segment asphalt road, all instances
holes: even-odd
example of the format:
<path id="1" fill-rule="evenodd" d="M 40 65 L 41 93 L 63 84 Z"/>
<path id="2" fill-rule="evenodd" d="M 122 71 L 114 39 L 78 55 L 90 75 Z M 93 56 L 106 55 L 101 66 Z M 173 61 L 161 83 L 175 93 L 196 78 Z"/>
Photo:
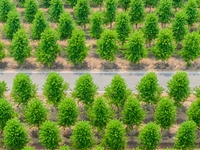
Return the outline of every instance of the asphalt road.
<path id="1" fill-rule="evenodd" d="M 119 74 L 124 78 L 126 82 L 128 87 L 132 90 L 135 91 L 135 87 L 140 79 L 148 72 L 89 72 L 92 76 L 95 83 L 96 83 L 99 88 L 98 89 L 99 93 L 104 91 L 104 87 L 109 84 L 115 74 Z M 34 72 L 29 71 L 25 72 L 22 72 L 28 74 L 34 83 L 38 85 L 38 92 L 42 92 L 42 87 L 49 72 Z M 73 89 L 74 87 L 75 82 L 79 76 L 87 72 L 59 72 L 64 79 L 64 80 L 70 84 L 70 89 Z M 12 72 L 6 71 L 4 72 L 0 72 L 0 81 L 4 80 L 7 84 L 9 91 L 11 91 L 13 82 L 13 79 L 18 72 Z M 159 82 L 160 85 L 166 89 L 167 81 L 169 81 L 175 72 L 157 72 L 156 71 Z M 188 72 L 188 76 L 190 80 L 190 87 L 200 86 L 200 72 Z"/>

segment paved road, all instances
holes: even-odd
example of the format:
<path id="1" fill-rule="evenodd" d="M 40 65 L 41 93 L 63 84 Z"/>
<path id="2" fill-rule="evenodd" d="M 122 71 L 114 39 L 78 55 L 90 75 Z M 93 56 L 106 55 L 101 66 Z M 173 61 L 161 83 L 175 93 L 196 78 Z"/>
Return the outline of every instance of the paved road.
<path id="1" fill-rule="evenodd" d="M 98 90 L 99 92 L 103 92 L 104 91 L 104 87 L 109 84 L 112 78 L 115 74 L 120 74 L 125 80 L 128 86 L 131 90 L 135 91 L 135 87 L 140 79 L 148 72 L 90 72 L 93 78 L 94 82 L 98 85 L 99 89 Z M 35 83 L 38 85 L 38 92 L 41 92 L 42 90 L 42 86 L 44 83 L 47 76 L 49 72 L 34 72 L 28 71 L 23 73 L 27 73 L 33 81 Z M 70 85 L 70 89 L 73 89 L 76 79 L 81 75 L 85 73 L 86 72 L 59 72 L 63 77 Z M 12 88 L 13 79 L 18 72 L 10 72 L 6 71 L 4 72 L 0 72 L 0 80 L 4 80 L 6 82 L 9 89 L 9 92 Z M 165 88 L 166 88 L 166 84 L 168 80 L 170 80 L 172 76 L 175 72 L 156 72 L 158 77 L 159 83 Z M 190 86 L 192 87 L 199 86 L 200 84 L 200 72 L 188 72 L 188 74 L 190 81 Z"/>

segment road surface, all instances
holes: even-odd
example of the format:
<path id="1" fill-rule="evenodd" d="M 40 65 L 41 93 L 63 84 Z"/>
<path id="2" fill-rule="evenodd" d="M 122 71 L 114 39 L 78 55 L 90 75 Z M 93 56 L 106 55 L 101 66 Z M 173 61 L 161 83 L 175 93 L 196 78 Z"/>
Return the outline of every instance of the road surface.
<path id="1" fill-rule="evenodd" d="M 126 82 L 128 87 L 132 90 L 135 91 L 135 87 L 140 79 L 148 72 L 89 72 L 92 76 L 95 83 L 99 87 L 97 91 L 102 92 L 104 91 L 104 87 L 109 84 L 115 74 L 119 74 L 124 78 Z M 49 72 L 43 72 L 45 71 L 40 72 L 36 72 L 26 71 L 27 72 L 22 72 L 28 74 L 34 83 L 38 85 L 38 92 L 42 92 L 42 87 Z M 70 89 L 73 89 L 74 87 L 75 82 L 79 76 L 87 72 L 58 72 L 64 79 L 64 80 L 70 84 Z M 0 75 L 0 81 L 4 80 L 7 84 L 9 91 L 11 91 L 13 82 L 13 79 L 18 72 L 11 72 L 7 71 L 3 72 L 1 70 Z M 175 72 L 156 72 L 159 82 L 159 83 L 162 87 L 166 89 L 167 81 L 169 81 Z M 200 86 L 200 72 L 188 72 L 188 76 L 190 80 L 190 87 Z"/>

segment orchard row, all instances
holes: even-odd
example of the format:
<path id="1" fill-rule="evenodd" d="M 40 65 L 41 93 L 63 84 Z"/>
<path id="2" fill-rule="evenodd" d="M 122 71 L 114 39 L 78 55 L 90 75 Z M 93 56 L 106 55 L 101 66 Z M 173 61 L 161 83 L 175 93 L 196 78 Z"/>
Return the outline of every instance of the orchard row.
<path id="1" fill-rule="evenodd" d="M 84 31 L 89 23 L 89 37 L 96 39 L 97 52 L 100 58 L 109 62 L 115 61 L 117 53 L 121 52 L 127 60 L 134 64 L 139 63 L 141 59 L 147 57 L 149 53 L 153 53 L 155 58 L 164 62 L 170 58 L 175 53 L 180 55 L 180 57 L 184 59 L 188 66 L 190 66 L 192 61 L 196 60 L 200 53 L 200 37 L 198 31 L 190 32 L 189 30 L 193 25 L 199 21 L 199 8 L 196 0 L 190 0 L 185 2 L 182 0 L 178 1 L 164 0 L 157 1 L 157 0 L 150 1 L 134 0 L 120 0 L 119 4 L 125 10 L 119 13 L 117 8 L 118 4 L 116 0 L 107 0 L 104 2 L 101 0 L 93 0 L 96 4 L 102 6 L 105 2 L 105 10 L 102 12 L 92 12 L 90 6 L 91 1 L 85 0 L 71 0 L 67 2 L 74 8 L 74 16 L 65 10 L 63 0 L 47 0 L 41 1 L 43 5 L 47 6 L 49 15 L 51 21 L 58 23 L 56 30 L 50 28 L 50 24 L 43 11 L 39 9 L 39 3 L 35 0 L 20 0 L 20 5 L 24 7 L 24 17 L 27 23 L 31 23 L 30 35 L 33 40 L 40 40 L 34 53 L 37 59 L 37 61 L 49 67 L 54 63 L 57 57 L 61 52 L 61 48 L 56 41 L 59 39 L 63 40 L 67 39 L 67 46 L 65 50 L 67 60 L 74 65 L 79 65 L 83 63 L 89 52 L 90 48 L 86 46 L 86 35 Z M 16 6 L 9 0 L 0 0 L 0 21 L 5 23 L 3 27 L 4 36 L 12 40 L 9 46 L 9 54 L 20 64 L 24 63 L 25 59 L 31 56 L 32 49 L 27 32 L 22 26 L 19 12 L 17 12 Z M 0 61 L 5 57 L 5 47 L 2 42 L 0 45 Z M 145 5 L 149 7 L 155 7 L 155 12 L 151 12 L 146 14 Z M 115 25 L 114 29 L 108 29 L 104 26 L 109 23 L 111 28 L 114 21 Z M 183 47 L 180 51 L 176 51 L 176 46 Z M 138 29 L 138 24 L 144 24 L 141 28 Z M 136 25 L 136 29 L 132 30 L 132 25 Z M 162 23 L 162 29 L 159 28 L 159 23 Z M 176 12 L 173 11 L 172 7 L 176 7 Z M 151 48 L 146 48 L 145 44 L 149 46 Z M 83 30 L 79 26 L 84 27 Z"/>
<path id="2" fill-rule="evenodd" d="M 139 130 L 139 149 L 156 149 L 159 145 L 162 137 L 161 130 L 169 130 L 175 122 L 178 109 L 182 104 L 190 95 L 189 80 L 186 72 L 178 72 L 172 76 L 171 80 L 167 84 L 168 92 L 168 97 L 162 97 L 163 88 L 158 83 L 157 77 L 155 73 L 151 72 L 147 74 L 141 79 L 136 87 L 138 94 L 133 95 L 123 79 L 120 75 L 115 75 L 109 85 L 105 89 L 104 95 L 96 96 L 98 87 L 94 83 L 90 74 L 84 74 L 77 79 L 74 90 L 71 95 L 66 97 L 65 91 L 70 87 L 58 73 L 51 72 L 47 77 L 43 87 L 43 94 L 46 98 L 47 103 L 51 104 L 58 110 L 56 122 L 51 121 L 48 117 L 48 110 L 45 105 L 36 95 L 37 86 L 33 83 L 28 75 L 21 73 L 17 74 L 13 81 L 13 85 L 11 95 L 13 102 L 22 108 L 22 113 L 25 119 L 20 122 L 13 107 L 9 101 L 4 97 L 4 93 L 7 89 L 5 81 L 0 83 L 1 90 L 0 109 L 0 128 L 3 132 L 3 145 L 8 149 L 34 149 L 30 147 L 25 147 L 29 142 L 27 127 L 35 126 L 39 131 L 39 142 L 47 149 L 57 149 L 63 142 L 59 127 L 65 128 L 63 130 L 74 128 L 70 137 L 70 147 L 74 149 L 88 149 L 93 148 L 97 150 L 102 150 L 105 148 L 116 150 L 122 150 L 126 148 L 128 138 L 127 134 L 134 130 Z M 175 136 L 175 148 L 180 149 L 194 149 L 196 140 L 196 131 L 200 125 L 200 99 L 199 99 L 200 87 L 195 88 L 197 98 L 187 110 L 187 115 L 189 119 L 181 124 Z M 143 122 L 148 112 L 149 105 L 155 106 L 154 122 L 150 122 L 144 126 Z M 78 107 L 80 103 L 84 106 L 88 120 L 82 120 L 79 118 L 81 113 Z M 102 136 L 98 139 L 101 145 L 97 146 L 97 140 L 94 135 L 96 131 Z M 69 150 L 68 146 L 64 145 L 60 150 Z"/>

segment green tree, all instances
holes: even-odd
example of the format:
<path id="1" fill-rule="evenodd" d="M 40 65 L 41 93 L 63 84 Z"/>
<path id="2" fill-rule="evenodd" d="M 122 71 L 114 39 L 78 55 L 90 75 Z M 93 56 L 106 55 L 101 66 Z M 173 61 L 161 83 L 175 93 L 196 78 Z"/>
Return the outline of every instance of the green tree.
<path id="1" fill-rule="evenodd" d="M 130 38 L 129 36 L 128 40 L 125 46 L 126 47 L 126 51 L 124 52 L 125 54 L 125 58 L 132 63 L 140 63 L 140 61 L 141 59 L 146 57 L 148 53 L 146 49 L 145 48 L 145 43 L 143 33 L 139 32 L 141 31 L 137 31 L 130 35 Z"/>
<path id="2" fill-rule="evenodd" d="M 132 24 L 136 24 L 136 28 L 137 28 L 137 24 L 141 23 L 142 22 L 143 22 L 145 15 L 145 8 L 142 0 L 132 0 L 130 6 L 129 17 L 130 15 L 130 21 Z"/>
<path id="3" fill-rule="evenodd" d="M 76 5 L 78 1 L 79 0 L 66 0 L 67 3 L 72 7 L 76 6 Z"/>
<path id="4" fill-rule="evenodd" d="M 175 9 L 182 7 L 184 4 L 184 0 L 173 0 L 173 3 L 172 4 Z"/>
<path id="5" fill-rule="evenodd" d="M 148 104 L 153 103 L 151 104 L 156 104 L 159 100 L 163 91 L 163 89 L 158 83 L 158 81 L 157 76 L 155 72 L 150 72 L 148 73 L 143 77 L 141 79 L 138 83 L 136 87 L 136 88 L 138 92 L 138 96 L 139 100 L 143 101 Z"/>
<path id="6" fill-rule="evenodd" d="M 131 28 L 130 19 L 128 15 L 128 13 L 124 12 L 122 12 L 118 14 L 116 18 L 115 26 L 118 37 L 118 38 L 120 41 L 121 43 L 122 41 L 122 45 L 125 43 L 126 39 L 129 35 L 131 31 Z"/>
<path id="7" fill-rule="evenodd" d="M 186 72 L 179 71 L 175 73 L 172 77 L 167 83 L 168 92 L 167 90 L 167 92 L 170 98 L 172 98 L 174 101 L 175 106 L 181 106 L 181 102 L 182 103 L 189 97 L 190 93 L 190 88 L 189 86 L 190 82 L 188 76 Z"/>
<path id="8" fill-rule="evenodd" d="M 89 50 L 88 46 L 87 48 L 86 45 L 86 40 L 85 33 L 80 29 L 77 28 L 72 31 L 72 35 L 70 39 L 68 41 L 68 45 L 66 49 L 67 56 L 66 54 L 67 60 L 68 60 L 74 65 L 82 65 L 84 61 L 88 54 Z"/>
<path id="9" fill-rule="evenodd" d="M 105 145 L 106 147 L 111 150 L 124 150 L 126 146 L 125 130 L 123 126 L 122 122 L 121 122 L 118 120 L 112 120 L 109 122 L 108 123 L 106 127 L 105 133 L 103 139 L 104 137 Z"/>
<path id="10" fill-rule="evenodd" d="M 76 18 L 77 18 L 77 23 L 78 25 L 82 25 L 84 26 L 84 30 L 85 28 L 87 23 L 89 23 L 90 7 L 88 0 L 78 0 L 78 1 L 74 9 Z"/>
<path id="11" fill-rule="evenodd" d="M 71 137 L 70 138 L 70 139 L 72 143 L 73 148 L 78 149 L 88 149 L 92 147 L 94 143 L 94 136 L 90 126 L 89 122 L 85 121 L 82 121 L 78 122 L 75 126 Z"/>
<path id="12" fill-rule="evenodd" d="M 197 22 L 199 18 L 199 14 L 197 6 L 196 0 L 188 0 L 188 1 L 185 6 L 185 9 L 184 7 L 187 17 L 187 22 L 189 26 L 191 26 L 196 22 Z"/>
<path id="13" fill-rule="evenodd" d="M 30 146 L 26 146 L 21 150 L 34 150 L 34 148 Z"/>
<path id="14" fill-rule="evenodd" d="M 130 6 L 131 0 L 119 0 L 118 2 L 121 7 L 126 11 L 127 11 Z"/>
<path id="15" fill-rule="evenodd" d="M 35 98 L 33 100 L 29 102 L 23 113 L 24 113 L 24 115 L 26 122 L 30 125 L 37 126 L 39 128 L 42 123 L 47 120 L 47 114 L 48 116 L 47 111 L 48 113 L 47 109 L 40 100 L 41 99 Z"/>
<path id="16" fill-rule="evenodd" d="M 105 29 L 101 35 L 100 39 L 97 42 L 97 52 L 101 59 L 103 59 L 107 61 L 111 62 L 115 60 L 115 56 L 118 50 L 117 41 L 117 35 L 116 31 Z"/>
<path id="17" fill-rule="evenodd" d="M 91 75 L 87 73 L 82 75 L 76 80 L 74 91 L 73 90 L 72 95 L 73 97 L 78 99 L 78 100 L 83 102 L 84 104 L 89 105 L 91 106 L 94 100 L 95 94 L 97 94 L 97 89 L 98 89 L 97 85 L 93 82 L 93 79 Z"/>
<path id="18" fill-rule="evenodd" d="M 44 146 L 48 149 L 54 150 L 55 149 L 59 147 L 59 143 L 61 142 L 61 135 L 59 129 L 54 122 L 48 121 L 47 121 L 43 123 L 40 128 L 39 133 L 39 140 L 43 146 Z"/>
<path id="19" fill-rule="evenodd" d="M 175 138 L 176 136 L 175 141 L 175 148 L 178 149 L 186 150 L 189 149 L 194 149 L 195 147 L 196 131 L 196 126 L 195 122 L 191 121 L 186 121 L 182 123 L 177 132 Z"/>
<path id="20" fill-rule="evenodd" d="M 44 15 L 44 12 L 40 10 L 36 13 L 36 14 L 34 18 L 33 22 L 31 26 L 31 34 L 32 38 L 36 40 L 36 39 L 40 39 L 41 35 L 42 31 L 43 33 L 44 31 L 48 26 L 49 28 L 49 24 L 46 19 Z"/>
<path id="21" fill-rule="evenodd" d="M 100 12 L 103 5 L 103 0 L 92 0 L 92 3 L 100 7 Z"/>
<path id="22" fill-rule="evenodd" d="M 93 149 L 96 150 L 104 150 L 104 148 L 100 146 L 97 146 Z"/>
<path id="23" fill-rule="evenodd" d="M 55 33 L 54 29 L 48 28 L 46 29 L 45 29 L 43 33 L 41 35 L 41 39 L 36 49 L 37 49 L 36 54 L 35 53 L 38 62 L 42 63 L 43 64 L 48 66 L 49 67 L 54 63 L 57 57 L 61 50 L 61 47 L 58 45 L 57 40 L 56 31 Z"/>
<path id="24" fill-rule="evenodd" d="M 151 122 L 147 124 L 146 125 L 140 132 L 139 135 L 140 142 L 139 143 L 141 149 L 146 150 L 156 150 L 160 142 L 161 138 L 160 127 L 154 123 L 152 122 Z"/>
<path id="25" fill-rule="evenodd" d="M 78 118 L 79 113 L 79 109 L 75 102 L 75 100 L 71 98 L 66 98 L 60 101 L 62 102 L 59 103 L 58 110 L 58 123 L 60 126 L 67 127 L 65 126 L 69 127 L 73 126 L 76 122 Z"/>
<path id="26" fill-rule="evenodd" d="M 173 14 L 172 5 L 172 0 L 160 0 L 160 3 L 158 7 L 157 12 L 159 20 L 162 24 L 162 25 L 170 22 Z"/>
<path id="27" fill-rule="evenodd" d="M 6 148 L 12 150 L 19 150 L 23 148 L 28 142 L 29 141 L 28 137 L 28 133 L 24 126 L 23 125 L 19 120 L 14 118 L 15 119 L 9 119 L 11 120 L 7 121 L 6 126 L 4 128 L 4 143 Z"/>
<path id="28" fill-rule="evenodd" d="M 66 145 L 62 146 L 58 149 L 61 150 L 70 150 L 68 146 Z"/>
<path id="29" fill-rule="evenodd" d="M 200 125 L 200 99 L 198 98 L 197 100 L 193 101 L 188 110 L 187 109 L 187 114 L 189 118 L 189 120 L 193 120 L 196 124 L 199 129 Z"/>
<path id="30" fill-rule="evenodd" d="M 25 3 L 25 0 L 18 0 L 18 4 L 20 7 L 24 7 Z"/>
<path id="31" fill-rule="evenodd" d="M 99 39 L 101 35 L 101 34 L 103 31 L 103 18 L 102 13 L 98 12 L 96 12 L 92 14 L 90 21 L 90 35 L 92 38 Z"/>
<path id="32" fill-rule="evenodd" d="M 143 30 L 145 39 L 146 37 L 147 42 L 151 42 L 153 39 L 157 38 L 157 36 L 159 32 L 158 18 L 155 13 L 151 13 L 147 15 L 144 23 L 144 27 Z"/>
<path id="33" fill-rule="evenodd" d="M 0 3 L 0 22 L 6 22 L 7 20 L 9 11 L 10 11 L 14 8 L 14 4 L 10 1 L 12 0 L 1 0 Z"/>
<path id="34" fill-rule="evenodd" d="M 10 54 L 18 64 L 23 64 L 25 62 L 26 58 L 30 57 L 31 55 L 32 47 L 30 46 L 28 37 L 25 29 L 19 29 L 14 35 L 11 43 L 9 47 Z"/>
<path id="35" fill-rule="evenodd" d="M 187 17 L 185 13 L 186 12 L 181 11 L 179 13 L 178 11 L 175 15 L 175 17 L 172 23 L 172 29 L 174 38 L 176 42 L 181 42 L 184 38 L 184 37 L 186 34 L 187 33 L 187 29 L 185 25 L 186 25 L 187 21 L 186 22 Z"/>
<path id="36" fill-rule="evenodd" d="M 125 103 L 122 113 L 122 115 L 123 123 L 127 125 L 127 129 L 130 130 L 134 129 L 133 128 L 133 125 L 139 126 L 141 124 L 145 117 L 145 113 L 139 101 L 135 98 L 129 97 Z"/>
<path id="37" fill-rule="evenodd" d="M 69 12 L 65 11 L 61 14 L 60 15 L 58 23 L 58 33 L 61 40 L 63 40 L 67 38 L 70 38 L 72 34 L 72 30 L 73 31 L 75 27 L 74 28 L 75 24 L 71 14 Z"/>
<path id="38" fill-rule="evenodd" d="M 167 28 L 160 30 L 159 35 L 158 33 L 158 38 L 156 40 L 155 46 L 153 50 L 153 53 L 156 58 L 156 59 L 164 61 L 168 60 L 172 55 L 174 53 L 173 36 L 172 36 L 173 34 L 171 30 Z"/>
<path id="39" fill-rule="evenodd" d="M 4 27 L 5 36 L 10 39 L 12 39 L 14 34 L 21 28 L 20 21 L 20 14 L 16 11 L 18 10 L 13 9 L 15 10 L 13 10 L 8 13 L 8 17 L 6 23 Z"/>
<path id="40" fill-rule="evenodd" d="M 108 121 L 111 119 L 112 113 L 109 106 L 106 104 L 106 100 L 102 97 L 97 97 L 92 106 L 92 108 L 90 112 L 89 111 L 89 116 L 91 124 L 95 127 L 100 131 L 102 131 L 106 126 Z"/>
<path id="41" fill-rule="evenodd" d="M 176 117 L 176 107 L 174 106 L 172 101 L 167 97 L 163 97 L 158 103 L 156 107 L 155 114 L 155 121 L 162 129 L 166 129 L 169 130 L 171 126 L 172 126 L 175 121 Z"/>
<path id="42" fill-rule="evenodd" d="M 107 86 L 105 87 L 105 91 L 104 95 L 109 99 L 110 99 L 111 104 L 113 104 L 117 107 L 120 108 L 118 107 L 123 107 L 125 102 L 129 96 L 130 96 L 132 91 L 129 89 L 128 88 L 125 81 L 121 76 L 117 74 L 118 75 L 114 75 L 114 77 L 112 79 L 111 83 Z"/>
<path id="43" fill-rule="evenodd" d="M 144 4 L 146 7 L 150 7 L 150 12 L 152 7 L 156 7 L 159 2 L 159 0 L 144 0 Z"/>
<path id="44" fill-rule="evenodd" d="M 58 73 L 54 72 L 50 72 L 47 77 L 43 86 L 43 93 L 45 97 L 46 97 L 48 102 L 52 103 L 55 107 L 57 107 L 60 101 L 64 98 L 66 94 L 66 90 L 69 88 L 69 84 L 68 83 L 64 81 L 63 77 Z"/>
<path id="45" fill-rule="evenodd" d="M 12 119 L 14 116 L 14 109 L 13 109 L 11 104 L 4 98 L 0 98 L 0 121 L 1 119 L 0 124 L 0 131 L 4 131 L 3 130 L 8 120 Z"/>
<path id="46" fill-rule="evenodd" d="M 28 23 L 32 23 L 34 19 L 34 17 L 38 11 L 39 7 L 39 5 L 37 1 L 35 0 L 26 0 L 25 4 L 24 15 L 25 19 Z"/>
<path id="47" fill-rule="evenodd" d="M 5 81 L 0 81 L 0 98 L 4 98 L 5 96 L 5 92 L 9 90 L 8 89 L 7 85 Z"/>
<path id="48" fill-rule="evenodd" d="M 50 4 L 51 0 L 40 0 L 44 7 L 47 8 L 51 5 Z"/>
<path id="49" fill-rule="evenodd" d="M 0 63 L 4 57 L 5 59 L 6 54 L 5 49 L 5 44 L 4 43 L 0 41 Z"/>
<path id="50" fill-rule="evenodd" d="M 50 17 L 53 22 L 58 22 L 60 14 L 62 14 L 64 10 L 64 5 L 62 1 L 63 0 L 51 0 L 49 9 Z"/>
<path id="51" fill-rule="evenodd" d="M 183 43 L 183 47 L 181 51 L 180 52 L 181 58 L 182 56 L 185 62 L 186 62 L 187 66 L 190 66 L 191 65 L 191 61 L 193 61 L 197 59 L 199 57 L 200 53 L 200 37 L 198 33 L 196 32 L 191 32 L 193 33 L 188 33 L 185 37 L 185 39 Z"/>
<path id="52" fill-rule="evenodd" d="M 110 28 L 112 28 L 112 22 L 114 22 L 116 18 L 117 6 L 117 1 L 115 0 L 106 0 L 105 3 L 105 22 L 110 24 Z"/>
<path id="53" fill-rule="evenodd" d="M 30 100 L 36 96 L 37 87 L 36 84 L 33 84 L 31 78 L 30 80 L 30 76 L 24 73 L 18 73 L 13 80 L 13 84 L 11 94 L 12 97 L 16 103 L 26 105 Z"/>

